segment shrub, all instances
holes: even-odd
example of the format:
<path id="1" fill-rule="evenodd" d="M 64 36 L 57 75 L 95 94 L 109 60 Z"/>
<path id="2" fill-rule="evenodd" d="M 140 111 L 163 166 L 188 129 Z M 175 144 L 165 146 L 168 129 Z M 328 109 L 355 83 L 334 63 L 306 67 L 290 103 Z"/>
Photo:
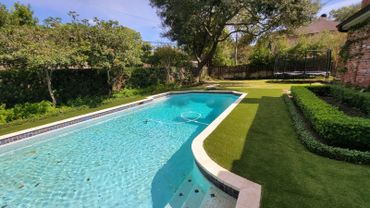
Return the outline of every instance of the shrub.
<path id="1" fill-rule="evenodd" d="M 334 85 L 330 86 L 330 92 L 331 96 L 343 103 L 347 104 L 351 106 L 359 109 L 364 113 L 368 115 L 370 115 L 370 93 L 366 92 L 362 92 L 358 90 L 349 88 L 343 86 L 337 85 Z"/>
<path id="2" fill-rule="evenodd" d="M 137 89 L 125 88 L 121 90 L 120 91 L 113 94 L 113 97 L 116 98 L 130 97 L 133 96 L 140 94 L 140 90 Z"/>
<path id="3" fill-rule="evenodd" d="M 304 120 L 297 110 L 290 98 L 286 95 L 284 95 L 284 99 L 287 104 L 289 112 L 290 112 L 293 122 L 295 128 L 300 140 L 305 147 L 310 151 L 319 155 L 338 160 L 361 164 L 370 164 L 370 152 L 368 151 L 365 152 L 361 151 L 329 146 L 318 141 L 315 137 L 306 127 Z"/>
<path id="4" fill-rule="evenodd" d="M 311 86 L 307 88 L 311 90 L 311 91 L 320 96 L 329 96 L 333 97 L 336 101 L 347 104 L 348 105 L 354 108 L 356 108 L 360 110 L 364 113 L 370 116 L 370 93 L 366 92 L 363 92 L 355 89 L 349 88 L 339 85 L 325 85 L 323 86 Z"/>
<path id="5" fill-rule="evenodd" d="M 296 103 L 300 108 L 305 116 L 310 122 L 312 126 L 324 141 L 329 145 L 350 148 L 350 149 L 369 150 L 370 148 L 370 119 L 348 116 L 334 107 L 319 98 L 315 94 L 305 87 L 292 87 L 292 94 Z"/>
<path id="6" fill-rule="evenodd" d="M 164 84 L 164 83 L 166 79 L 166 73 L 165 69 L 153 67 L 154 68 L 135 68 L 132 70 L 130 79 L 128 80 L 128 84 L 130 87 L 139 88 L 143 88 L 160 84 Z"/>
<path id="7" fill-rule="evenodd" d="M 330 92 L 330 86 L 328 85 L 322 85 L 318 86 L 312 86 L 306 87 L 310 90 L 316 94 L 320 96 L 327 96 Z"/>
<path id="8" fill-rule="evenodd" d="M 9 115 L 11 112 L 9 110 L 5 109 L 5 104 L 1 104 L 3 105 L 0 105 L 0 124 L 4 124 L 7 123 L 7 119 Z"/>
<path id="9" fill-rule="evenodd" d="M 5 109 L 7 113 L 4 115 L 3 113 L 3 118 L 4 116 L 7 118 L 5 119 L 7 123 L 16 120 L 21 119 L 25 119 L 37 117 L 45 114 L 50 113 L 56 112 L 56 108 L 54 107 L 53 106 L 51 102 L 47 101 L 43 101 L 39 103 L 30 103 L 18 104 L 14 106 L 15 107 L 9 109 Z"/>

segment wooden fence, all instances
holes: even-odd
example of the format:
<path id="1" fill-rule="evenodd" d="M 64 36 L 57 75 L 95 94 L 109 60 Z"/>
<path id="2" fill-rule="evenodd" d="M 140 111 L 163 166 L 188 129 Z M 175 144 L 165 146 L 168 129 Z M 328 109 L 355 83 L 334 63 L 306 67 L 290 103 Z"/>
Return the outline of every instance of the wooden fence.
<path id="1" fill-rule="evenodd" d="M 209 75 L 214 78 L 221 79 L 253 79 L 272 78 L 273 76 L 273 66 L 263 66 L 265 67 L 259 66 L 243 65 L 239 65 L 237 66 L 215 66 L 210 68 L 209 71 Z"/>
<path id="2" fill-rule="evenodd" d="M 251 79 L 274 78 L 285 78 L 300 77 L 302 78 L 316 76 L 328 76 L 332 73 L 333 69 L 333 62 L 330 50 L 313 50 L 298 54 L 277 55 L 274 60 L 274 63 L 269 65 L 249 65 L 227 66 L 214 66 L 209 69 L 209 75 L 214 78 L 221 79 Z"/>

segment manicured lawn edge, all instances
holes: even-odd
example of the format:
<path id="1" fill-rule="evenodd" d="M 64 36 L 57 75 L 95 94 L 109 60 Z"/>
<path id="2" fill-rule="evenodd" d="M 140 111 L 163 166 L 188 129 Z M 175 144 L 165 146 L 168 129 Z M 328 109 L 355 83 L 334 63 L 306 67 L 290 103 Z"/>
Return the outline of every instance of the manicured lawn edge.
<path id="1" fill-rule="evenodd" d="M 292 118 L 295 129 L 297 133 L 302 144 L 310 151 L 319 155 L 333 159 L 338 160 L 345 161 L 358 164 L 370 164 L 370 151 L 361 151 L 353 150 L 337 147 L 333 147 L 322 143 L 318 141 L 315 137 L 307 128 L 303 117 L 301 116 L 292 100 L 285 93 L 284 98 L 287 105 Z"/>

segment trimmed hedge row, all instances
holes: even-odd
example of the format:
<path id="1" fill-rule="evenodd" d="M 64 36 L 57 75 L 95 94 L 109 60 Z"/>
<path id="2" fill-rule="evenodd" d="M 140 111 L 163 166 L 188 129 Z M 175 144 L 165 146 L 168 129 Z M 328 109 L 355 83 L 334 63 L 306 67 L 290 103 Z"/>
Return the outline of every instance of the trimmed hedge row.
<path id="1" fill-rule="evenodd" d="M 370 150 L 370 119 L 366 119 L 357 117 L 352 117 L 345 114 L 341 111 L 319 98 L 311 91 L 305 87 L 292 87 L 292 94 L 295 102 L 300 108 L 305 116 L 310 122 L 315 130 L 320 136 L 328 145 L 341 147 L 360 150 Z"/>
<path id="2" fill-rule="evenodd" d="M 338 101 L 342 103 L 344 103 L 360 110 L 364 113 L 370 116 L 370 93 L 368 92 L 364 92 L 339 85 L 328 85 L 324 86 L 319 86 L 309 87 L 309 89 L 319 95 L 329 95 Z"/>
<path id="3" fill-rule="evenodd" d="M 337 147 L 333 147 L 322 143 L 318 141 L 312 133 L 306 128 L 304 120 L 297 110 L 294 104 L 288 96 L 284 94 L 284 99 L 287 104 L 289 112 L 290 112 L 293 122 L 295 128 L 301 142 L 308 150 L 319 155 L 333 159 L 338 160 L 345 161 L 353 163 L 362 164 L 370 164 L 370 151 L 363 151 L 353 150 Z"/>

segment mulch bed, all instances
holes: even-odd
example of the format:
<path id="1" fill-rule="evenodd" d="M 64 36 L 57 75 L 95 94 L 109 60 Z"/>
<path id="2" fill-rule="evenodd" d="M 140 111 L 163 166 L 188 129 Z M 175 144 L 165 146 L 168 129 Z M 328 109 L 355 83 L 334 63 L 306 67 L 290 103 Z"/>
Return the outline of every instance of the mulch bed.
<path id="1" fill-rule="evenodd" d="M 334 98 L 330 96 L 319 96 L 320 98 L 333 106 L 337 107 L 339 110 L 350 116 L 357 117 L 370 118 L 370 116 L 362 112 L 361 110 L 354 108 L 351 106 L 340 102 Z"/>

